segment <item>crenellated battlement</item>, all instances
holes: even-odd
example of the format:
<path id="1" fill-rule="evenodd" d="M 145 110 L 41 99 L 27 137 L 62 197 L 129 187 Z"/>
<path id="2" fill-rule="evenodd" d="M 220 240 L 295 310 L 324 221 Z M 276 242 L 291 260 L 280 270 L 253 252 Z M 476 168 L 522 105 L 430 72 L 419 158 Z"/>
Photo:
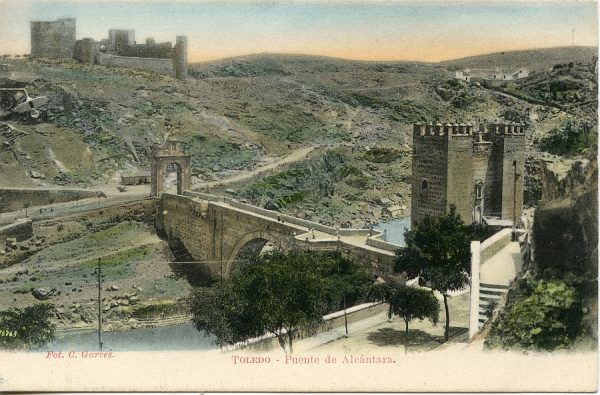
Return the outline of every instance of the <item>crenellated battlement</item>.
<path id="1" fill-rule="evenodd" d="M 453 123 L 455 124 L 448 123 L 444 124 L 440 123 L 433 124 L 432 122 L 428 124 L 414 124 L 414 135 L 425 136 L 465 136 L 472 135 L 474 129 L 472 124 L 462 124 Z"/>
<path id="2" fill-rule="evenodd" d="M 448 137 L 471 136 L 477 136 L 478 134 L 515 135 L 525 135 L 525 126 L 522 124 L 510 123 L 504 124 L 496 123 L 480 124 L 477 131 L 471 123 L 447 123 L 443 124 L 439 122 L 435 124 L 431 123 L 426 124 L 422 123 L 413 124 L 413 136 L 427 136 Z"/>
<path id="3" fill-rule="evenodd" d="M 501 124 L 491 123 L 489 124 L 480 124 L 479 129 L 480 133 L 491 133 L 509 135 L 525 135 L 525 124 L 519 124 L 515 123 Z"/>

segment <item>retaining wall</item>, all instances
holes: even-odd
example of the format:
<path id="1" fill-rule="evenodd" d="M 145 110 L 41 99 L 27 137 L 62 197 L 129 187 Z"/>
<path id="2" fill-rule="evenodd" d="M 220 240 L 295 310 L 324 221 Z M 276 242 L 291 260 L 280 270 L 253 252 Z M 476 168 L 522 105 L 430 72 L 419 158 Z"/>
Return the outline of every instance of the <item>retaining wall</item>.
<path id="1" fill-rule="evenodd" d="M 511 242 L 512 229 L 506 227 L 489 238 L 482 242 L 478 241 L 472 241 L 470 246 L 471 254 L 471 271 L 470 290 L 469 339 L 472 339 L 478 332 L 481 325 L 480 318 L 482 309 L 489 304 L 485 299 L 490 297 L 489 293 L 494 299 L 498 299 L 505 292 L 507 287 L 494 284 L 480 284 L 481 266 Z M 482 292 L 481 286 L 485 286 L 485 296 Z"/>

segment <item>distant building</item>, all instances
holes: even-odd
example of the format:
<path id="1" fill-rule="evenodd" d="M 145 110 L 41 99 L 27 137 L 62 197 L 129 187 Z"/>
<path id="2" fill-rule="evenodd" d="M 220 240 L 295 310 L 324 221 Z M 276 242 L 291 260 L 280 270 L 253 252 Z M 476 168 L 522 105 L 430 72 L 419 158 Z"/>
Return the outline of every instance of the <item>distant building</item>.
<path id="1" fill-rule="evenodd" d="M 108 38 L 98 42 L 91 38 L 76 40 L 76 20 L 71 17 L 49 22 L 31 21 L 31 56 L 35 58 L 45 57 L 57 59 L 64 58 L 73 58 L 85 64 L 100 64 L 108 66 L 123 67 L 154 71 L 159 73 L 175 75 L 178 79 L 186 79 L 188 74 L 187 57 L 187 37 L 177 35 L 175 45 L 170 42 L 156 43 L 153 38 L 147 38 L 144 44 L 137 44 L 135 40 L 135 34 L 134 30 L 116 29 L 109 29 Z"/>
<path id="2" fill-rule="evenodd" d="M 457 71 L 456 70 L 454 78 L 460 80 L 469 82 L 496 81 L 511 81 L 520 79 L 529 76 L 528 69 L 522 68 L 512 72 L 505 73 L 498 69 L 468 69 Z"/>
<path id="3" fill-rule="evenodd" d="M 522 125 L 508 124 L 498 124 L 480 125 L 478 132 L 469 124 L 439 124 L 434 125 L 415 124 L 413 134 L 413 160 L 411 218 L 413 224 L 421 221 L 426 215 L 435 216 L 443 215 L 451 205 L 455 205 L 459 214 L 465 223 L 483 223 L 487 217 L 492 220 L 513 220 L 513 216 L 520 217 L 523 203 L 523 180 L 525 149 L 525 133 Z"/>
<path id="4" fill-rule="evenodd" d="M 123 173 L 121 176 L 121 185 L 132 185 L 151 184 L 151 171 L 141 171 L 139 172 Z"/>

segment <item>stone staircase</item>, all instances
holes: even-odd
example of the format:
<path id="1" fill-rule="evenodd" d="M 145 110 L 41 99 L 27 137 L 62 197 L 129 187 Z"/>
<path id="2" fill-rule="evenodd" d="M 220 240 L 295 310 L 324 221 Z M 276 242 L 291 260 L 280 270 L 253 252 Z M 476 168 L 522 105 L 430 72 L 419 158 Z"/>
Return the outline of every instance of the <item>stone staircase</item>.
<path id="1" fill-rule="evenodd" d="M 481 328 L 491 315 L 490 315 L 496 308 L 504 296 L 508 291 L 509 285 L 498 285 L 481 283 L 480 285 L 478 315 L 478 327 Z"/>

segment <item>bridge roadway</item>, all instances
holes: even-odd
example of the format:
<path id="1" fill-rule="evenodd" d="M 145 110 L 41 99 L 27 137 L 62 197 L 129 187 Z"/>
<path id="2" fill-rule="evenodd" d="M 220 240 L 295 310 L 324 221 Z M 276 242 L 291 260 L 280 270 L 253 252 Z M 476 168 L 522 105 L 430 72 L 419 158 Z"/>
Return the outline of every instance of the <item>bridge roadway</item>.
<path id="1" fill-rule="evenodd" d="M 199 264 L 204 264 L 213 276 L 228 276 L 239 255 L 243 252 L 250 251 L 258 252 L 269 242 L 284 251 L 294 249 L 314 251 L 333 251 L 338 250 L 345 256 L 351 257 L 361 263 L 373 266 L 376 274 L 391 271 L 396 251 L 400 246 L 382 240 L 380 232 L 367 229 L 355 229 L 335 228 L 246 204 L 226 197 L 186 191 L 183 196 L 163 193 L 161 197 L 161 209 L 158 214 L 157 227 L 169 240 L 181 243 Z"/>

